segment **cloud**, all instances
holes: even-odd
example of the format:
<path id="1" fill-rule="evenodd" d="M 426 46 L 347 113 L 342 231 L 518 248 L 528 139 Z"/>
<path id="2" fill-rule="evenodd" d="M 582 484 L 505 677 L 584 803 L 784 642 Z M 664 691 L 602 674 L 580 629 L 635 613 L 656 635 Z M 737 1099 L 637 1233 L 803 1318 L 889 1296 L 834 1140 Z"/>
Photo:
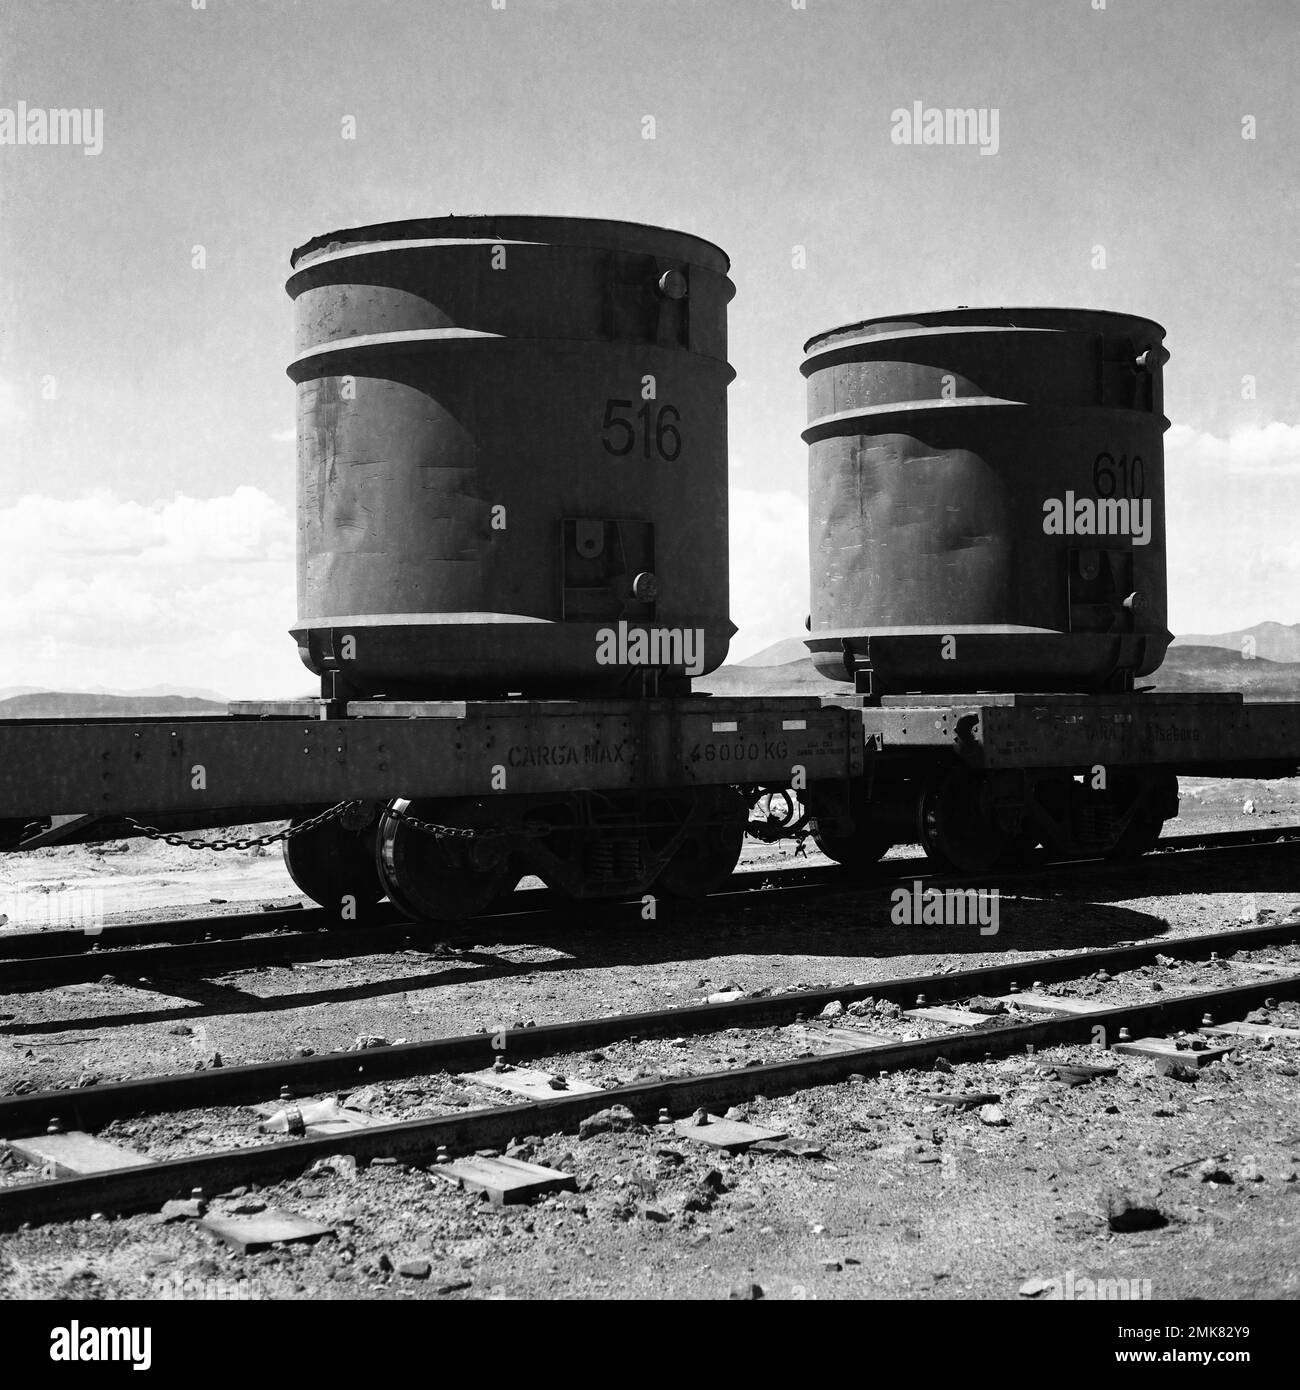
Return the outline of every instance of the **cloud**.
<path id="1" fill-rule="evenodd" d="M 148 503 L 125 500 L 104 489 L 71 500 L 31 494 L 0 510 L 0 590 L 7 598 L 0 616 L 0 684 L 136 689 L 161 684 L 210 687 L 240 699 L 301 694 L 314 684 L 286 633 L 295 616 L 293 515 L 261 490 L 244 486 L 225 496 L 202 499 L 181 495 Z M 731 611 L 740 631 L 733 645 L 733 657 L 746 656 L 784 637 L 803 634 L 808 590 L 806 503 L 795 493 L 734 489 L 731 493 Z"/>
<path id="2" fill-rule="evenodd" d="M 289 428 L 272 431 L 269 437 L 273 442 L 288 443 L 295 442 L 297 433 L 295 426 Z"/>
<path id="3" fill-rule="evenodd" d="M 110 491 L 99 490 L 68 500 L 28 494 L 0 513 L 0 540 L 11 549 L 57 554 L 63 564 L 74 565 L 79 557 L 130 556 L 146 564 L 169 567 L 210 560 L 231 563 L 292 559 L 294 533 L 283 508 L 258 489 L 243 485 L 228 496 L 197 500 L 178 493 L 173 499 L 146 504 L 116 499 Z M 0 557 L 0 566 L 12 557 Z"/>
<path id="4" fill-rule="evenodd" d="M 16 434 L 26 421 L 26 413 L 18 387 L 12 382 L 0 379 L 0 436 Z"/>
<path id="5" fill-rule="evenodd" d="M 100 490 L 72 500 L 28 494 L 0 511 L 0 684 L 128 688 L 167 684 L 211 687 L 235 697 L 274 697 L 302 693 L 314 685 L 286 632 L 294 620 L 294 519 L 290 510 L 257 488 L 244 486 L 225 496 L 202 499 L 180 495 L 143 504 Z M 1300 427 L 1275 423 L 1222 438 L 1181 426 L 1169 430 L 1166 473 L 1171 627 L 1176 631 L 1223 631 L 1269 618 L 1286 623 L 1300 621 L 1300 465 Z M 739 628 L 729 659 L 744 658 L 783 638 L 803 636 L 808 603 L 807 503 L 803 493 L 735 488 L 730 493 L 730 597 L 732 618 Z"/>
<path id="6" fill-rule="evenodd" d="M 1262 426 L 1245 427 L 1224 438 L 1180 424 L 1172 425 L 1164 438 L 1168 465 L 1183 468 L 1210 469 L 1230 475 L 1265 475 L 1272 474 L 1300 476 L 1300 426 L 1274 421 Z"/>
<path id="7" fill-rule="evenodd" d="M 1300 543 L 1296 537 L 1296 518 L 1300 516 L 1300 426 L 1276 422 L 1241 429 L 1224 438 L 1178 424 L 1166 433 L 1166 490 L 1170 628 L 1176 632 L 1220 632 L 1269 619 L 1285 623 L 1300 622 Z"/>
<path id="8" fill-rule="evenodd" d="M 808 531 L 806 497 L 789 491 L 763 492 L 733 487 L 730 492 L 730 604 L 732 621 L 740 628 L 732 643 L 728 660 L 742 659 L 783 638 L 804 636 L 809 590 Z"/>
<path id="9" fill-rule="evenodd" d="M 258 489 L 244 486 L 223 497 L 200 499 L 181 495 L 150 503 L 128 502 L 103 489 L 72 500 L 29 495 L 0 510 L 0 590 L 6 597 L 0 620 L 1 683 L 81 688 L 91 685 L 130 689 L 160 684 L 205 686 L 248 697 L 299 694 L 313 684 L 286 632 L 295 616 L 293 519 L 286 508 Z"/>

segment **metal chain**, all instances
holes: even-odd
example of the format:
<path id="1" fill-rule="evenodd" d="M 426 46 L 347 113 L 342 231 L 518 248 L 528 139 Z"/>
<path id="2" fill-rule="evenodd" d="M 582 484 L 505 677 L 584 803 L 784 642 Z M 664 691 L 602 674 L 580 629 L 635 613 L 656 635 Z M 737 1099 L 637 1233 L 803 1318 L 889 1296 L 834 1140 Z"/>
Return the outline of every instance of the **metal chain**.
<path id="1" fill-rule="evenodd" d="M 340 803 L 298 824 L 292 824 L 279 831 L 253 838 L 201 840 L 191 839 L 141 823 L 130 817 L 122 818 L 136 831 L 149 839 L 184 848 L 220 852 L 269 846 L 305 833 L 341 816 L 352 808 L 365 805 L 361 800 Z M 390 806 L 385 813 L 420 832 L 439 839 L 479 839 L 522 835 L 526 838 L 543 838 L 556 828 L 544 822 L 531 822 L 513 829 L 490 827 L 479 828 L 449 825 L 425 820 Z M 784 830 L 784 834 L 802 838 L 801 832 L 808 815 L 804 812 L 803 816 Z M 757 831 L 765 823 L 750 821 L 748 825 L 750 834 L 757 838 L 767 838 Z M 779 818 L 769 817 L 766 828 L 779 822 Z"/>
<path id="2" fill-rule="evenodd" d="M 514 838 L 521 837 L 531 839 L 544 838 L 558 827 L 543 821 L 529 821 L 513 828 L 501 827 L 488 827 L 478 828 L 448 825 L 424 820 L 407 812 L 398 811 L 390 807 L 387 811 L 388 815 L 409 825 L 416 830 L 436 838 L 482 839 L 487 838 Z"/>
<path id="3" fill-rule="evenodd" d="M 414 829 L 437 838 L 453 838 L 470 839 L 510 835 L 512 832 L 497 828 L 486 828 L 482 829 L 452 826 L 423 820 L 408 813 L 389 808 L 388 814 L 410 826 Z"/>
<path id="4" fill-rule="evenodd" d="M 242 850 L 282 842 L 313 829 L 344 814 L 347 810 L 365 803 L 354 801 L 340 803 L 298 824 L 292 824 L 279 831 L 254 838 L 202 840 L 189 840 L 178 834 L 166 832 L 156 827 L 144 825 L 130 817 L 124 817 L 127 823 L 147 838 L 175 846 L 221 852 L 233 849 Z"/>
<path id="5" fill-rule="evenodd" d="M 298 824 L 292 824 L 279 831 L 253 838 L 201 840 L 191 839 L 143 824 L 130 817 L 124 817 L 127 824 L 147 838 L 171 845 L 197 850 L 202 849 L 217 852 L 264 847 L 293 838 L 341 816 L 351 808 L 365 805 L 360 800 L 340 803 Z M 453 826 L 429 821 L 389 808 L 388 814 L 417 830 L 436 838 L 455 838 L 470 839 L 509 835 L 515 832 L 494 828 L 479 829 Z M 551 827 L 527 828 L 524 832 L 529 838 L 545 835 Z"/>

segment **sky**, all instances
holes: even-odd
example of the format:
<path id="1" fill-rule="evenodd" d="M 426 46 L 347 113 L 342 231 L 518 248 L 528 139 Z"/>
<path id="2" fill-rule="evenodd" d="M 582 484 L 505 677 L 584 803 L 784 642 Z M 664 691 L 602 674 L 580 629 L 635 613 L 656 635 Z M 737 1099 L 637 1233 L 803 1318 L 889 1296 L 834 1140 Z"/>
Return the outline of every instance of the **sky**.
<path id="1" fill-rule="evenodd" d="M 7 110 L 79 107 L 93 113 L 77 143 L 0 145 L 0 686 L 212 689 L 234 698 L 279 698 L 313 688 L 287 632 L 295 617 L 292 309 L 283 287 L 291 249 L 325 230 L 408 217 L 480 212 L 604 217 L 669 226 L 714 240 L 732 257 L 730 448 L 733 658 L 802 632 L 807 596 L 804 340 L 854 319 L 965 305 L 1061 304 L 1138 313 L 1166 326 L 1166 474 L 1172 631 L 1207 633 L 1300 617 L 1300 231 L 1294 74 L 1300 70 L 1300 8 L 1284 0 L 288 0 L 0 0 L 0 142 Z M 896 144 L 894 112 L 915 104 L 996 112 L 997 146 Z"/>

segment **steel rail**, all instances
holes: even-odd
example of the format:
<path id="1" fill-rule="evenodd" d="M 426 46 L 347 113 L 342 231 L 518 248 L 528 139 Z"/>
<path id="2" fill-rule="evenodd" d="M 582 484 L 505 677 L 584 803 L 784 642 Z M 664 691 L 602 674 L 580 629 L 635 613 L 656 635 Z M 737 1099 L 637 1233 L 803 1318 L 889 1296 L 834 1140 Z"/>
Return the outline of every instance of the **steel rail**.
<path id="1" fill-rule="evenodd" d="M 386 901 L 370 909 L 358 927 L 344 927 L 322 908 L 298 906 L 206 917 L 183 917 L 172 922 L 129 923 L 92 930 L 21 931 L 0 934 L 0 992 L 15 992 L 3 982 L 8 964 L 20 960 L 53 960 L 64 956 L 95 955 L 97 962 L 122 961 L 122 948 L 165 944 L 186 945 L 280 933 L 351 933 L 403 926 L 421 931 L 442 930 L 460 923 L 415 923 Z M 906 874 L 913 877 L 936 877 L 933 863 L 924 857 L 878 860 L 874 869 L 890 871 L 891 877 L 865 876 L 838 865 L 779 866 L 737 870 L 727 887 L 709 897 L 721 898 L 762 887 L 761 879 L 771 888 L 885 887 Z M 488 922 L 538 913 L 561 912 L 566 923 L 577 913 L 640 905 L 641 897 L 595 899 L 558 903 L 552 891 L 537 887 L 467 921 Z M 1269 846 L 1300 836 L 1300 826 L 1198 835 L 1177 835 L 1159 843 L 1151 854 Z M 961 877 L 964 884 L 1041 874 L 1058 867 L 1122 862 L 1103 858 L 1045 859 L 1038 864 Z M 58 967 L 50 966 L 52 983 L 75 983 L 58 975 Z M 788 883 L 770 884 L 773 877 L 789 879 Z"/>
<path id="2" fill-rule="evenodd" d="M 458 922 L 416 923 L 398 914 L 386 923 L 235 938 L 229 941 L 204 941 L 122 948 L 114 951 L 82 950 L 69 954 L 0 960 L 0 994 L 25 992 L 63 984 L 91 981 L 105 974 L 149 979 L 180 967 L 198 972 L 313 959 L 366 955 L 400 948 L 424 936 L 446 943 L 448 928 L 464 929 L 486 921 L 504 923 L 536 918 L 534 925 L 544 931 L 549 924 L 571 925 L 575 916 L 606 914 L 640 915 L 641 899 L 620 898 L 534 908 L 509 907 Z M 937 874 L 927 861 L 882 861 L 882 865 L 901 870 L 887 877 L 854 875 L 838 866 L 754 871 L 746 875 L 762 882 L 738 886 L 734 882 L 706 899 L 713 906 L 742 900 L 755 891 L 814 898 L 842 893 L 881 890 L 920 878 L 929 885 L 958 884 L 964 889 L 988 883 L 1033 882 L 1060 868 L 1092 870 L 1120 867 L 1130 862 L 1099 858 L 1055 861 L 980 875 Z M 1231 852 L 1246 848 L 1269 848 L 1284 842 L 1281 831 L 1253 832 L 1216 837 L 1180 837 L 1193 842 L 1176 850 L 1182 854 Z M 772 874 L 811 877 L 793 884 L 771 884 Z M 667 899 L 662 905 L 671 911 L 674 905 Z"/>
<path id="3" fill-rule="evenodd" d="M 1049 983 L 1081 978 L 1104 968 L 1119 972 L 1154 963 L 1159 955 L 1192 959 L 1282 944 L 1300 939 L 1300 920 L 1063 955 L 1024 958 L 1012 963 L 982 966 L 954 973 L 904 977 L 552 1024 L 479 1033 L 358 1051 L 338 1052 L 0 1098 L 0 1137 L 15 1138 L 41 1134 L 56 1119 L 64 1129 L 93 1130 L 114 1119 L 215 1105 L 266 1101 L 287 1087 L 295 1097 L 431 1072 L 476 1070 L 491 1065 L 498 1054 L 518 1061 L 589 1049 L 631 1038 L 706 1034 L 734 1026 L 751 1027 L 777 1025 L 816 1015 L 834 1000 L 846 1004 L 872 996 L 911 1008 L 922 993 L 930 1003 L 951 1002 L 978 994 L 1007 992 L 1013 984 Z"/>
<path id="4" fill-rule="evenodd" d="M 468 929 L 480 940 L 484 922 L 500 926 L 527 924 L 534 931 L 545 931 L 590 917 L 640 919 L 641 897 L 583 901 L 558 906 L 548 892 L 548 906 L 531 907 L 518 902 L 493 912 L 453 922 L 416 922 L 393 909 L 383 917 L 345 928 L 317 926 L 298 931 L 271 931 L 264 935 L 234 935 L 232 939 L 123 947 L 113 950 L 80 949 L 71 953 L 0 960 L 0 995 L 94 980 L 106 974 L 128 981 L 135 978 L 153 979 L 181 969 L 198 973 L 285 962 L 377 954 L 425 941 L 447 943 L 451 931 L 462 937 Z M 767 873 L 750 875 L 756 882 L 732 886 L 708 898 L 713 904 L 742 899 L 759 890 L 817 896 L 829 892 L 853 892 L 883 884 L 884 880 L 860 881 L 837 869 L 827 868 L 823 879 L 786 885 L 769 885 Z M 657 920 L 666 922 L 676 904 L 664 899 Z"/>
<path id="5" fill-rule="evenodd" d="M 0 967 L 12 960 L 93 953 L 106 959 L 122 948 L 166 943 L 183 944 L 205 942 L 205 938 L 226 939 L 269 934 L 287 929 L 305 932 L 348 931 L 334 914 L 312 904 L 275 909 L 153 922 L 107 925 L 97 929 L 60 929 L 48 931 L 0 932 Z M 495 907 L 466 921 L 482 922 L 562 908 L 566 915 L 634 901 L 640 906 L 641 897 L 561 901 L 551 889 L 541 888 L 521 891 Z M 834 864 L 737 870 L 730 891 L 748 891 L 758 884 L 745 884 L 742 880 L 780 874 L 812 882 L 833 876 L 840 882 L 847 881 L 844 871 Z M 443 930 L 460 922 L 418 924 L 385 901 L 368 909 L 360 925 L 368 930 L 399 925 Z M 908 865 L 926 866 L 926 860 L 907 860 Z"/>
<path id="6" fill-rule="evenodd" d="M 123 947 L 171 943 L 177 944 L 271 933 L 286 930 L 328 930 L 338 919 L 317 906 L 298 906 L 158 921 L 48 930 L 0 933 L 0 962 L 86 952 L 106 955 Z M 385 903 L 386 917 L 366 918 L 366 925 L 384 925 L 401 920 L 400 914 Z"/>
<path id="7" fill-rule="evenodd" d="M 152 922 L 109 925 L 96 929 L 68 929 L 0 932 L 0 969 L 7 961 L 87 953 L 107 954 L 128 946 L 204 943 L 206 938 L 222 939 L 269 934 L 286 929 L 304 932 L 345 930 L 333 915 L 314 905 L 295 905 L 282 908 Z M 863 875 L 834 864 L 739 867 L 728 886 L 713 897 L 751 890 L 759 885 L 743 883 L 744 878 L 790 878 L 797 881 L 780 887 L 821 884 L 875 886 L 893 882 L 890 878 Z M 1300 825 L 1277 828 L 1172 836 L 1158 842 L 1151 854 L 1269 845 L 1300 837 Z M 566 915 L 633 902 L 640 904 L 640 897 L 557 902 L 550 889 L 532 889 L 470 920 L 479 923 L 562 906 Z M 962 882 L 994 880 L 1072 865 L 1129 862 L 1090 857 L 1071 859 L 1043 859 L 1039 864 L 964 877 Z M 923 856 L 878 861 L 871 867 L 898 875 L 926 876 L 937 873 L 933 863 Z M 385 901 L 372 909 L 363 924 L 368 928 L 409 925 L 444 928 L 455 923 L 415 924 Z"/>
<path id="8" fill-rule="evenodd" d="M 31 1225 L 154 1208 L 169 1198 L 221 1191 L 240 1184 L 272 1182 L 299 1174 L 320 1158 L 344 1153 L 364 1162 L 382 1157 L 425 1163 L 441 1148 L 458 1151 L 503 1144 L 522 1135 L 571 1131 L 592 1114 L 614 1105 L 625 1105 L 635 1116 L 656 1117 L 662 1111 L 684 1116 L 700 1106 L 714 1107 L 841 1082 L 851 1076 L 929 1067 L 941 1056 L 951 1063 L 1092 1040 L 1099 1026 L 1116 1038 L 1121 1026 L 1142 1034 L 1165 1033 L 1187 1025 L 1195 1027 L 1208 1010 L 1220 1018 L 1253 1008 L 1270 996 L 1300 997 L 1300 973 L 1257 983 L 1120 1006 L 1097 1012 L 1000 1027 L 966 1029 L 931 1038 L 679 1078 L 645 1082 L 540 1101 L 365 1128 L 322 1138 L 303 1138 L 0 1189 L 0 1232 Z"/>

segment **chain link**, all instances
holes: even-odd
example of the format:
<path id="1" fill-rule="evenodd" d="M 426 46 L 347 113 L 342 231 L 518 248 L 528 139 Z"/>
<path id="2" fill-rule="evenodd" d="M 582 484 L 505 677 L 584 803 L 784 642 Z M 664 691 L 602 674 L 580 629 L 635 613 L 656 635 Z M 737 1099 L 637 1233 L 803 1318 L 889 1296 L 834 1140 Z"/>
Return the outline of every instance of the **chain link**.
<path id="1" fill-rule="evenodd" d="M 190 849 L 218 852 L 264 847 L 296 837 L 342 816 L 354 808 L 364 808 L 365 801 L 344 801 L 301 822 L 269 834 L 253 838 L 203 840 L 185 838 L 181 835 L 143 824 L 130 817 L 123 818 L 138 833 L 152 840 Z M 477 839 L 522 837 L 532 839 L 543 838 L 558 827 L 543 821 L 531 821 L 513 828 L 455 826 L 426 820 L 391 806 L 385 809 L 387 815 L 432 838 L 472 840 Z M 793 835 L 801 839 L 808 814 L 805 810 L 795 821 L 782 822 L 780 817 L 769 815 L 766 822 L 748 821 L 749 835 L 762 839 Z"/>
<path id="2" fill-rule="evenodd" d="M 171 845 L 197 850 L 202 849 L 218 852 L 264 847 L 293 838 L 341 816 L 350 809 L 365 804 L 356 800 L 340 803 L 298 824 L 292 824 L 279 831 L 255 838 L 200 840 L 189 840 L 180 835 L 142 824 L 131 817 L 124 817 L 127 823 L 145 837 Z"/>
<path id="3" fill-rule="evenodd" d="M 352 809 L 364 806 L 363 801 L 345 801 L 337 804 L 301 822 L 259 837 L 230 840 L 219 838 L 211 840 L 187 839 L 181 835 L 143 824 L 130 817 L 123 818 L 138 833 L 152 840 L 188 849 L 218 852 L 265 847 L 294 838 L 342 816 Z M 532 822 L 513 830 L 496 827 L 474 828 L 428 821 L 390 806 L 385 813 L 417 831 L 438 839 L 481 839 L 522 835 L 527 838 L 543 838 L 556 827 L 543 822 Z M 761 841 L 792 837 L 801 842 L 807 837 L 808 812 L 796 804 L 794 809 L 801 812 L 789 820 L 769 813 L 765 821 L 749 821 L 746 828 L 750 836 Z"/>
<path id="4" fill-rule="evenodd" d="M 387 811 L 388 815 L 409 825 L 416 830 L 436 838 L 480 839 L 491 838 L 515 838 L 520 837 L 531 839 L 543 838 L 557 828 L 544 821 L 529 821 L 513 828 L 497 827 L 478 828 L 448 825 L 424 820 L 409 813 L 389 807 Z"/>
<path id="5" fill-rule="evenodd" d="M 314 829 L 365 803 L 358 801 L 340 803 L 298 824 L 292 824 L 279 831 L 253 838 L 201 840 L 191 839 L 143 824 L 130 817 L 123 817 L 131 827 L 149 839 L 184 848 L 217 852 L 264 847 L 285 841 Z M 516 832 L 495 828 L 482 829 L 452 826 L 424 820 L 389 807 L 387 814 L 420 832 L 441 839 L 453 838 L 470 839 L 506 836 Z M 526 836 L 537 837 L 548 833 L 550 826 L 527 827 L 523 832 Z"/>
<path id="6" fill-rule="evenodd" d="M 399 811 L 390 807 L 387 814 L 409 825 L 416 830 L 437 838 L 450 838 L 469 839 L 505 836 L 513 833 L 499 828 L 488 828 L 482 829 L 452 826 L 424 820 L 407 812 Z"/>

